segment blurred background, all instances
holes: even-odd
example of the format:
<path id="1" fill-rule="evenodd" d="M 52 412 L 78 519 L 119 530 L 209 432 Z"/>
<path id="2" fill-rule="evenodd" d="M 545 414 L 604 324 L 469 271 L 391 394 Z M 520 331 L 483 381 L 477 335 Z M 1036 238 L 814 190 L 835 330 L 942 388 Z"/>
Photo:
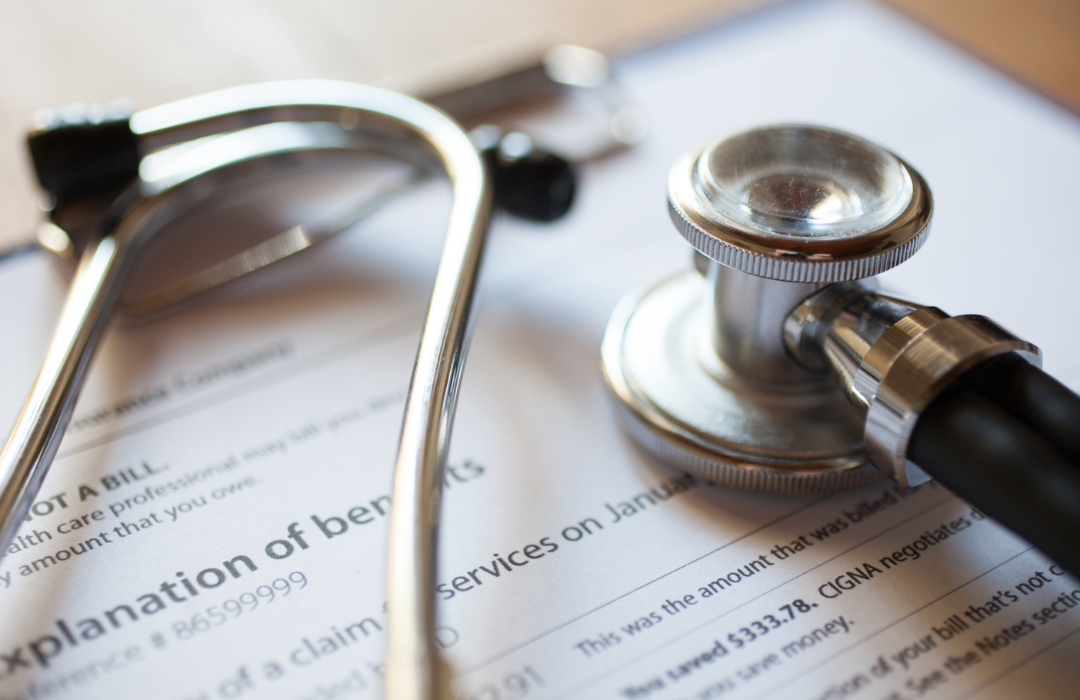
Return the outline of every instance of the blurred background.
<path id="1" fill-rule="evenodd" d="M 775 0 L 485 0 L 393 0 L 192 0 L 147 3 L 141 0 L 53 1 L 5 0 L 0 5 L 0 241 L 0 254 L 31 242 L 40 213 L 36 188 L 25 153 L 24 136 L 35 111 L 45 107 L 128 98 L 136 109 L 238 84 L 290 78 L 330 78 L 383 85 L 427 98 L 534 65 L 552 44 L 568 43 L 597 48 L 613 58 L 779 2 Z M 889 5 L 1071 110 L 1080 112 L 1080 0 L 888 0 Z"/>

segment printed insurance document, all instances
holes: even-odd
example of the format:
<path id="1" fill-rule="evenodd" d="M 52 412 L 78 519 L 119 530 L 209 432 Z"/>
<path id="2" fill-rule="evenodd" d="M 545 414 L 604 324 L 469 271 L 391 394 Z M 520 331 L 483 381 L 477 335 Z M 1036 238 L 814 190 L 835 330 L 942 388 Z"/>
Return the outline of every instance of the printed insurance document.
<path id="1" fill-rule="evenodd" d="M 690 266 L 690 249 L 667 220 L 664 189 L 667 169 L 680 152 L 716 132 L 767 122 L 814 122 L 847 129 L 890 147 L 924 173 L 937 197 L 936 225 L 924 250 L 883 281 L 953 313 L 985 313 L 1044 348 L 1048 370 L 1076 388 L 1078 332 L 1047 299 L 1075 299 L 1079 290 L 1066 251 L 1075 247 L 1074 166 L 1080 159 L 1080 122 L 887 11 L 855 3 L 789 4 L 622 60 L 619 79 L 649 113 L 653 132 L 640 148 L 586 167 L 575 213 L 552 228 L 497 220 L 485 264 L 484 291 L 447 466 L 438 576 L 439 642 L 454 670 L 456 695 L 467 700 L 578 698 L 637 699 L 1071 697 L 1080 683 L 1080 584 L 1042 554 L 940 486 L 902 490 L 885 481 L 858 491 L 806 498 L 735 491 L 662 466 L 637 451 L 620 431 L 599 373 L 598 343 L 613 307 L 631 289 Z M 380 697 L 386 626 L 384 568 L 391 474 L 403 404 L 449 202 L 445 185 L 431 182 L 334 240 L 175 315 L 144 325 L 115 325 L 103 342 L 58 457 L 16 540 L 0 561 L 0 699 L 108 698 L 321 700 Z M 37 368 L 65 283 L 44 252 L 0 261 L 1 421 L 9 426 Z"/>

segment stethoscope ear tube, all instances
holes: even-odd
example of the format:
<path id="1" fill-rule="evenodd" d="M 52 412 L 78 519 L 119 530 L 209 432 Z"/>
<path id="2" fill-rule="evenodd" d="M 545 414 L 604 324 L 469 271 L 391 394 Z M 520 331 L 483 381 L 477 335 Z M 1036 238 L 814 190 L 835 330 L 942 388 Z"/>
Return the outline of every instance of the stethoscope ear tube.
<path id="1" fill-rule="evenodd" d="M 1022 358 L 1010 354 L 990 359 L 968 371 L 937 396 L 918 419 L 907 450 L 909 459 L 942 484 L 1034 544 L 1074 575 L 1080 572 L 1080 458 L 1077 429 L 1080 424 L 1080 397 Z"/>
<path id="2" fill-rule="evenodd" d="M 116 300 L 123 277 L 123 269 L 130 252 L 126 242 L 112 237 L 105 237 L 93 243 L 82 257 L 40 372 L 8 438 L 0 452 L 0 552 L 6 550 L 23 522 L 55 456 L 69 422 L 89 364 Z"/>
<path id="3" fill-rule="evenodd" d="M 279 122 L 365 125 L 388 133 L 390 145 L 424 144 L 451 179 L 454 197 L 444 247 L 407 397 L 399 452 L 394 473 L 388 564 L 388 650 L 385 679 L 388 697 L 417 700 L 449 697 L 449 677 L 435 647 L 434 569 L 439 502 L 450 431 L 474 313 L 478 273 L 490 214 L 492 190 L 482 157 L 459 125 L 441 111 L 417 100 L 382 89 L 328 81 L 299 81 L 234 88 L 137 113 L 127 123 L 144 153 L 206 136 Z M 83 255 L 40 374 L 0 456 L 0 549 L 5 549 L 24 519 L 64 436 L 91 357 L 122 288 L 128 263 L 168 213 L 162 215 L 157 206 L 170 200 L 168 190 L 137 198 L 92 239 Z M 59 190 L 85 184 L 48 180 Z"/>

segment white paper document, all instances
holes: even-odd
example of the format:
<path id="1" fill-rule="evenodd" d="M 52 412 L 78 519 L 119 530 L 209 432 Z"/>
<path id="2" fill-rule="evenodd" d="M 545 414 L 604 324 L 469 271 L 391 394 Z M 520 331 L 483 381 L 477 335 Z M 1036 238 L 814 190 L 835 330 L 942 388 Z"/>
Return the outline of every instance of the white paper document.
<path id="1" fill-rule="evenodd" d="M 620 81 L 650 115 L 652 131 L 640 148 L 585 167 L 576 210 L 551 227 L 497 220 L 485 261 L 482 304 L 465 373 L 446 477 L 438 577 L 439 640 L 455 673 L 455 692 L 464 700 L 802 698 L 810 699 L 1072 698 L 1080 684 L 1080 584 L 1028 544 L 934 483 L 906 491 L 886 482 L 854 492 L 807 498 L 734 491 L 661 466 L 637 450 L 620 430 L 600 376 L 598 350 L 606 319 L 624 293 L 690 266 L 690 249 L 668 221 L 664 200 L 667 169 L 679 153 L 710 134 L 764 122 L 813 122 L 850 130 L 894 150 L 926 176 L 935 194 L 935 227 L 923 251 L 884 278 L 885 284 L 952 313 L 984 313 L 1043 348 L 1046 369 L 1076 389 L 1080 332 L 1061 310 L 1076 297 L 1075 163 L 1080 162 L 1080 121 L 879 7 L 845 3 L 794 3 L 625 58 L 618 66 Z M 0 562 L 0 699 L 116 698 L 329 700 L 380 697 L 386 626 L 384 568 L 391 474 L 403 404 L 449 203 L 445 185 L 431 182 L 328 244 L 257 275 L 186 311 L 153 323 L 114 326 L 104 339 L 58 457 L 15 543 Z M 65 280 L 42 252 L 0 261 L 0 425 L 9 427 L 37 369 L 63 294 Z"/>

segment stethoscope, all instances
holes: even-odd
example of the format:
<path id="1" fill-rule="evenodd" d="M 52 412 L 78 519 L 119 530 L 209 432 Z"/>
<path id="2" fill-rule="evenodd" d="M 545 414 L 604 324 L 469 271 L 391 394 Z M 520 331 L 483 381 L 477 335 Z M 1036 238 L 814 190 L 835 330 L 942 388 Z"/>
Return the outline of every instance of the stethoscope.
<path id="1" fill-rule="evenodd" d="M 695 249 L 695 269 L 628 296 L 613 313 L 601 350 L 604 377 L 630 437 L 661 461 L 736 487 L 787 493 L 815 493 L 862 486 L 887 475 L 906 487 L 933 477 L 1042 548 L 1070 571 L 1080 571 L 1080 399 L 1038 369 L 1039 350 L 983 316 L 959 316 L 882 294 L 871 278 L 913 256 L 927 237 L 933 204 L 927 184 L 913 168 L 883 148 L 850 134 L 813 126 L 780 124 L 711 139 L 677 161 L 669 177 L 668 202 L 673 224 Z M 26 515 L 63 437 L 95 347 L 113 310 L 151 311 L 277 260 L 333 234 L 421 173 L 437 168 L 448 174 L 454 194 L 447 231 L 405 405 L 389 520 L 386 692 L 389 698 L 449 698 L 450 678 L 435 643 L 435 565 L 442 476 L 476 301 L 477 281 L 495 190 L 549 198 L 539 211 L 553 212 L 569 203 L 561 169 L 546 166 L 543 177 L 505 178 L 493 186 L 491 173 L 529 152 L 501 153 L 502 166 L 449 116 L 424 103 L 386 90 L 318 80 L 231 89 L 136 113 L 128 120 L 90 119 L 79 134 L 46 124 L 32 150 L 45 188 L 92 198 L 122 185 L 103 215 L 81 223 L 75 209 L 61 249 L 74 248 L 79 264 L 39 376 L 0 456 L 0 545 L 8 545 Z M 159 294 L 125 299 L 125 283 L 169 228 L 198 210 L 218 188 L 274 169 L 286 173 L 315 159 L 351 158 L 379 153 L 408 164 L 398 177 L 326 221 L 298 223 L 216 265 L 173 282 Z"/>

